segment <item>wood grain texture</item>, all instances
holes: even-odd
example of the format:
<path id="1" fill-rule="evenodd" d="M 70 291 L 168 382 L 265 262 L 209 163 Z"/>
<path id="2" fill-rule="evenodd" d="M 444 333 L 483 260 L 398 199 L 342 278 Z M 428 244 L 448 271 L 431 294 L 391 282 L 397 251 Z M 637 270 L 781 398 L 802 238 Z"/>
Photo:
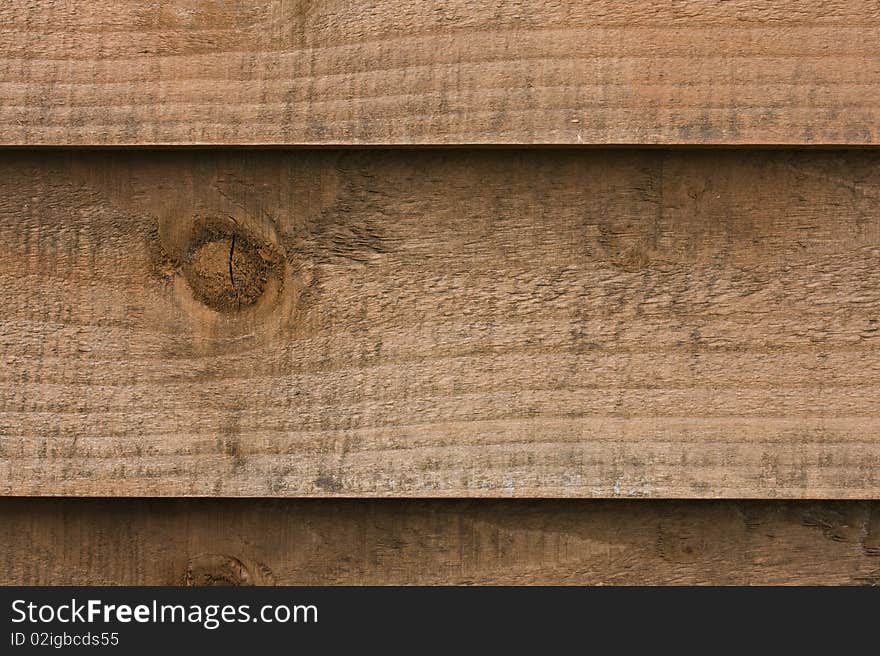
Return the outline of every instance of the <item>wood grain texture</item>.
<path id="1" fill-rule="evenodd" d="M 870 502 L 756 502 L 558 501 L 244 500 L 140 500 L 2 499 L 0 505 L 0 585 L 177 585 L 546 584 L 550 585 L 645 584 L 880 584 L 880 506 Z"/>
<path id="2" fill-rule="evenodd" d="M 443 2 L 376 0 L 368 2 L 296 0 L 186 0 L 143 2 L 136 0 L 8 0 L 0 5 L 0 144 L 37 145 L 240 144 L 706 144 L 877 144 L 880 139 L 880 5 L 877 0 L 786 0 L 770 3 L 757 0 L 568 1 L 454 0 Z"/>
<path id="3" fill-rule="evenodd" d="M 880 152 L 648 151 L 58 152 L 0 154 L 0 363 L 0 490 L 5 495 L 255 496 L 880 498 Z"/>

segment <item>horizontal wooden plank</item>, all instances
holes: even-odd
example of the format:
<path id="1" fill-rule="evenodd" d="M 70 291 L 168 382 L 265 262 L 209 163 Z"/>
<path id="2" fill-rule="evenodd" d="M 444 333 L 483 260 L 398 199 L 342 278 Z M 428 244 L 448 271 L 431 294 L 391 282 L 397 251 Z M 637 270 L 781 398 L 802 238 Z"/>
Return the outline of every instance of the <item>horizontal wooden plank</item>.
<path id="1" fill-rule="evenodd" d="M 760 144 L 878 144 L 880 138 L 880 5 L 876 0 L 784 0 L 771 3 L 754 0 L 532 2 L 450 0 L 444 3 L 392 0 L 357 2 L 290 0 L 201 2 L 178 0 L 145 3 L 138 0 L 6 0 L 0 10 L 0 144 L 49 145 L 216 144 Z"/>
<path id="2" fill-rule="evenodd" d="M 880 498 L 880 153 L 805 151 L 407 151 L 331 152 L 23 152 L 0 153 L 0 355 L 0 492 L 9 495 L 133 495 Z"/>
<path id="3" fill-rule="evenodd" d="M 783 502 L 561 501 L 241 500 L 159 500 L 1 499 L 0 512 L 0 585 L 207 585 L 516 584 L 579 585 L 612 584 L 880 584 L 880 504 L 868 502 Z"/>

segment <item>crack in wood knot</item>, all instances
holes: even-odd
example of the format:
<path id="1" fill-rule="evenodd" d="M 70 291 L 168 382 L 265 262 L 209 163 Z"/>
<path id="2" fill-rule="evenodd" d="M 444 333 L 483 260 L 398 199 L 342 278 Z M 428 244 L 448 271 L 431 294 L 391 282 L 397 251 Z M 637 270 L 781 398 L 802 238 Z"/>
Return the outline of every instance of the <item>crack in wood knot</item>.
<path id="1" fill-rule="evenodd" d="M 233 226 L 210 225 L 203 228 L 184 259 L 182 271 L 196 299 L 217 312 L 232 313 L 253 305 L 263 296 L 271 277 L 280 278 L 282 257 L 271 244 L 260 242 Z"/>

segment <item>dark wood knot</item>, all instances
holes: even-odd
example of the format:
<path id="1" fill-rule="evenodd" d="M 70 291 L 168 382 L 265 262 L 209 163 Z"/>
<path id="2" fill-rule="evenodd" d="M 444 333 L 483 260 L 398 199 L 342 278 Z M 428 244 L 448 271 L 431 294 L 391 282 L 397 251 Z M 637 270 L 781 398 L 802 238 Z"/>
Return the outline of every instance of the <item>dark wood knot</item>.
<path id="1" fill-rule="evenodd" d="M 232 313 L 254 305 L 263 295 L 270 279 L 280 277 L 282 259 L 275 247 L 268 243 L 260 243 L 250 236 L 232 226 L 212 225 L 204 228 L 198 239 L 194 241 L 185 258 L 182 271 L 196 299 L 217 312 Z"/>

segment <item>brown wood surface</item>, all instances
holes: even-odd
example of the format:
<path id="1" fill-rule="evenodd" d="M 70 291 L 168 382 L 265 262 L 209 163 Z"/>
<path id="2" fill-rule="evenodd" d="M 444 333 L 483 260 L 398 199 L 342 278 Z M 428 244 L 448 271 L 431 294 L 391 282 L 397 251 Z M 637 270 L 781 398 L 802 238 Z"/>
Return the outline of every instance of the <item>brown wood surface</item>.
<path id="1" fill-rule="evenodd" d="M 880 153 L 870 151 L 446 151 L 330 152 L 10 152 L 0 153 L 0 492 L 9 495 L 327 496 L 880 498 Z"/>
<path id="2" fill-rule="evenodd" d="M 136 500 L 2 499 L 0 503 L 0 584 L 252 585 L 271 584 L 581 584 L 880 584 L 880 505 L 871 502 L 587 501 L 243 500 Z"/>
<path id="3" fill-rule="evenodd" d="M 880 4 L 875 0 L 753 0 L 571 1 L 455 0 L 440 2 L 382 0 L 367 2 L 295 0 L 187 0 L 144 2 L 137 0 L 7 0 L 0 5 L 0 144 L 98 145 L 147 144 L 466 144 L 471 143 L 656 144 L 878 144 L 880 137 Z"/>

